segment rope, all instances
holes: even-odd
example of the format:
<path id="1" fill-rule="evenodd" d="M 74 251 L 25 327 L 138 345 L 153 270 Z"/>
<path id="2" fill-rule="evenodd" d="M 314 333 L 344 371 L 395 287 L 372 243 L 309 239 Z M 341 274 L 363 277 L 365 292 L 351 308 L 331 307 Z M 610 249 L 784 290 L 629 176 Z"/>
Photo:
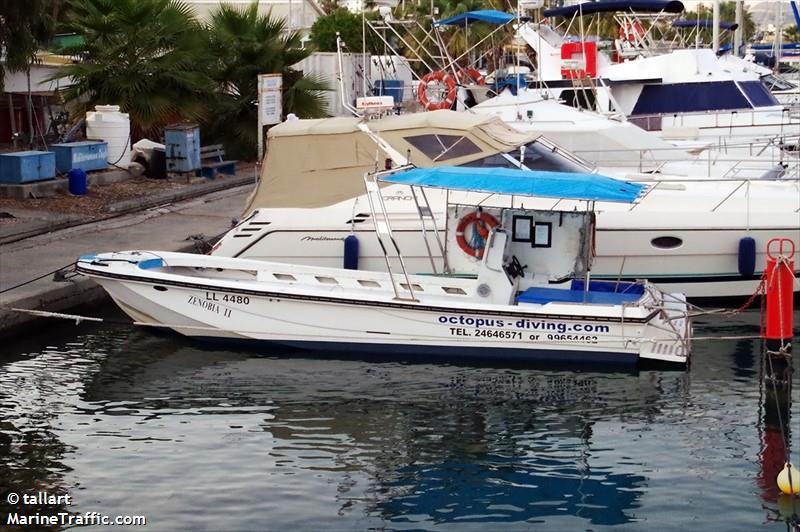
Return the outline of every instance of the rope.
<path id="1" fill-rule="evenodd" d="M 73 261 L 70 263 L 57 269 L 42 275 L 11 287 L 1 290 L 0 289 L 0 294 L 2 294 L 29 284 L 41 279 L 49 276 L 54 275 L 63 270 L 73 267 L 77 263 Z"/>

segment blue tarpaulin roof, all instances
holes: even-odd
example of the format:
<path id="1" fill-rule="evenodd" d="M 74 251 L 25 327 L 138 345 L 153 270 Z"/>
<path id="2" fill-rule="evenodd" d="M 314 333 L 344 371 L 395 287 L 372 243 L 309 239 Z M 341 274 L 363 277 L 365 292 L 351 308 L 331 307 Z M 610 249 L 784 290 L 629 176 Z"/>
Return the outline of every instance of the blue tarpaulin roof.
<path id="1" fill-rule="evenodd" d="M 681 28 L 692 27 L 713 28 L 713 21 L 708 19 L 682 19 L 673 21 L 672 26 Z M 738 28 L 738 24 L 734 23 L 721 21 L 719 25 L 722 30 L 734 30 Z"/>
<path id="2" fill-rule="evenodd" d="M 468 23 L 479 22 L 485 22 L 497 25 L 503 25 L 515 20 L 518 15 L 495 10 L 478 10 L 463 13 L 450 17 L 446 19 L 434 22 L 434 27 L 445 26 L 464 26 Z M 522 16 L 521 20 L 526 21 L 531 18 Z"/>
<path id="3" fill-rule="evenodd" d="M 606 0 L 608 1 L 589 2 L 558 8 L 552 8 L 544 11 L 544 17 L 550 17 L 561 16 L 570 17 L 577 13 L 585 15 L 590 15 L 595 13 L 628 11 L 641 12 L 659 12 L 664 11 L 670 13 L 681 13 L 684 9 L 682 2 L 675 0 Z"/>
<path id="4" fill-rule="evenodd" d="M 531 196 L 579 200 L 606 201 L 630 203 L 635 201 L 645 187 L 641 184 L 627 182 L 596 174 L 554 172 L 503 168 L 481 168 L 441 166 L 433 168 L 417 168 L 380 177 L 380 181 L 392 183 L 455 190 L 525 196 Z"/>

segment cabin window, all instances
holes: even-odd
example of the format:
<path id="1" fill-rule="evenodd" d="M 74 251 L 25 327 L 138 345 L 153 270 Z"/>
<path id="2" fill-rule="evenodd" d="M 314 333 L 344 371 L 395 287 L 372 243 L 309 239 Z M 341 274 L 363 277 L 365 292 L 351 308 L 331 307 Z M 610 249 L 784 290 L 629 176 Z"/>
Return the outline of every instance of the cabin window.
<path id="1" fill-rule="evenodd" d="M 546 222 L 536 222 L 533 227 L 532 241 L 532 247 L 545 248 L 551 247 L 552 223 Z"/>
<path id="2" fill-rule="evenodd" d="M 703 111 L 710 110 L 749 109 L 753 107 L 735 81 L 714 81 L 710 82 L 682 83 L 651 85 L 644 86 L 631 114 L 636 115 L 662 114 Z"/>
<path id="3" fill-rule="evenodd" d="M 361 286 L 373 288 L 378 288 L 381 286 L 378 282 L 370 280 L 363 280 L 359 279 L 358 282 Z"/>
<path id="4" fill-rule="evenodd" d="M 481 153 L 481 149 L 469 139 L 463 136 L 455 135 L 426 134 L 428 135 L 420 135 L 404 137 L 406 141 L 417 149 L 430 159 L 434 161 L 444 161 L 470 155 Z"/>
<path id="5" fill-rule="evenodd" d="M 449 294 L 458 295 L 466 295 L 466 293 L 463 289 L 456 287 L 441 287 L 444 292 Z"/>
<path id="6" fill-rule="evenodd" d="M 296 281 L 296 279 L 293 275 L 289 274 L 277 273 L 273 273 L 273 275 L 277 280 L 286 281 Z"/>
<path id="7" fill-rule="evenodd" d="M 168 290 L 166 287 L 158 285 L 155 285 L 153 286 L 154 290 L 164 292 Z"/>
<path id="8" fill-rule="evenodd" d="M 338 285 L 339 283 L 336 279 L 332 277 L 320 276 L 315 276 L 315 278 L 319 283 L 324 284 Z"/>
<path id="9" fill-rule="evenodd" d="M 512 216 L 512 242 L 531 242 L 533 223 L 533 218 L 530 216 Z"/>
<path id="10" fill-rule="evenodd" d="M 661 249 L 674 249 L 680 247 L 683 243 L 682 239 L 672 236 L 661 236 L 651 240 L 651 245 L 656 248 Z"/>
<path id="11" fill-rule="evenodd" d="M 418 284 L 413 283 L 410 285 L 414 292 L 415 291 L 423 291 L 423 290 L 422 286 Z M 400 285 L 403 289 L 408 290 L 409 290 L 409 284 L 405 283 L 401 283 Z"/>

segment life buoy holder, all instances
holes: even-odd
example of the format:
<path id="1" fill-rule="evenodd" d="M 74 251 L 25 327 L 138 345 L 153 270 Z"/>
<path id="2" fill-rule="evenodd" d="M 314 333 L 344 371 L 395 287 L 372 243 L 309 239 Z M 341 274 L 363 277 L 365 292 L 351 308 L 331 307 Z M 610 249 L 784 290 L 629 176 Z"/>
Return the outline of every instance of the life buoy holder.
<path id="1" fill-rule="evenodd" d="M 462 68 L 458 73 L 458 79 L 461 84 L 466 84 L 470 83 L 480 85 L 485 85 L 486 83 L 484 76 L 475 68 Z"/>
<path id="2" fill-rule="evenodd" d="M 483 257 L 485 248 L 485 240 L 488 236 L 490 231 L 499 224 L 498 220 L 490 214 L 482 211 L 480 209 L 463 216 L 456 227 L 456 241 L 459 247 L 468 255 L 480 259 Z M 465 235 L 467 228 L 473 226 L 472 231 L 476 232 L 483 239 L 484 244 L 479 247 L 473 247 L 467 239 Z"/>
<path id="3" fill-rule="evenodd" d="M 422 79 L 418 88 L 418 99 L 421 105 L 428 111 L 446 109 L 450 109 L 456 98 L 456 80 L 449 74 L 441 70 L 428 73 Z M 440 82 L 444 84 L 447 90 L 445 99 L 437 102 L 434 102 L 429 99 L 427 93 L 428 84 L 433 82 Z"/>

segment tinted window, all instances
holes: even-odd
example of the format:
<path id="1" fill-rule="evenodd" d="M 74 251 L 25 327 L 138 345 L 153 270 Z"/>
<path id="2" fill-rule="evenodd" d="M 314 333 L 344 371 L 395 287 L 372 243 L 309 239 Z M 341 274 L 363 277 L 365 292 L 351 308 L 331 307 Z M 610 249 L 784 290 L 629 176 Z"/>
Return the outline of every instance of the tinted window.
<path id="1" fill-rule="evenodd" d="M 539 170 L 554 171 L 576 173 L 582 173 L 588 170 L 582 167 L 566 158 L 560 154 L 536 142 L 526 145 L 523 164 L 528 168 L 534 170 Z M 515 159 L 519 160 L 520 151 L 518 149 L 510 153 Z"/>
<path id="2" fill-rule="evenodd" d="M 591 170 L 579 165 L 538 143 L 534 142 L 526 146 L 523 164 L 527 168 L 533 170 L 553 171 L 573 173 L 584 173 Z M 520 160 L 520 150 L 516 149 L 506 154 L 496 154 L 463 164 L 458 166 L 471 167 L 492 168 L 496 167 L 505 168 L 520 168 L 515 162 Z"/>
<path id="3" fill-rule="evenodd" d="M 768 74 L 761 77 L 762 82 L 771 90 L 790 90 L 795 88 L 794 84 L 786 80 L 777 77 L 771 74 Z"/>
<path id="4" fill-rule="evenodd" d="M 632 115 L 663 114 L 712 110 L 741 109 L 752 108 L 751 104 L 734 81 L 721 81 L 717 82 L 681 83 L 674 84 L 645 85 L 633 110 Z"/>
<path id="5" fill-rule="evenodd" d="M 753 105 L 753 106 L 757 107 L 778 105 L 778 103 L 774 96 L 770 93 L 766 86 L 759 81 L 746 81 L 742 82 L 738 82 L 739 85 Z"/>
<path id="6" fill-rule="evenodd" d="M 430 134 L 405 137 L 403 138 L 430 159 L 436 161 L 444 161 L 468 155 L 476 154 L 481 152 L 480 148 L 467 138 L 457 135 L 444 135 Z"/>
<path id="7" fill-rule="evenodd" d="M 518 165 L 515 164 L 502 154 L 498 153 L 493 155 L 472 161 L 460 165 L 458 166 L 485 168 L 518 168 Z M 515 158 L 518 161 L 518 151 Z M 513 152 L 511 154 L 513 157 Z"/>

